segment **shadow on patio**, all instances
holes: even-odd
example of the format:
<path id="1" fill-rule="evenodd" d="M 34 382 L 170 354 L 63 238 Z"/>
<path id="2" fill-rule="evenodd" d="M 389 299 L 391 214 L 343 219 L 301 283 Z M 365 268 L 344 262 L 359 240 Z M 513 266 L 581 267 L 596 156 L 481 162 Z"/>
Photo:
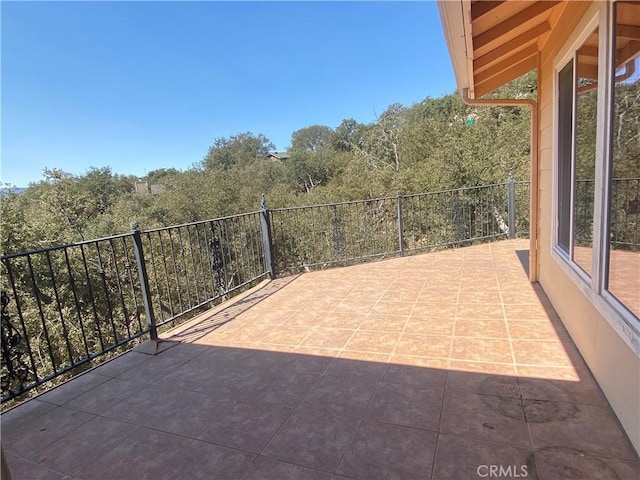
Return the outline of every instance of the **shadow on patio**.
<path id="1" fill-rule="evenodd" d="M 512 240 L 311 273 L 272 281 L 169 332 L 156 355 L 144 353 L 150 344 L 112 360 L 2 415 L 2 443 L 14 478 L 174 479 L 178 478 L 261 479 L 472 479 L 493 477 L 546 479 L 581 478 L 637 479 L 640 474 L 639 460 L 597 385 L 540 287 L 529 283 L 525 271 L 527 242 Z"/>

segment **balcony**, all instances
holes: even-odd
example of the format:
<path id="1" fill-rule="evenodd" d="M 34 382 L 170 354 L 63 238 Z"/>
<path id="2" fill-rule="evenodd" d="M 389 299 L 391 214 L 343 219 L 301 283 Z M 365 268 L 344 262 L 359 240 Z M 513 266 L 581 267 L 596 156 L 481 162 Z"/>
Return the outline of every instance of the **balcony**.
<path id="1" fill-rule="evenodd" d="M 511 239 L 290 276 L 267 281 L 160 335 L 162 342 L 149 341 L 2 414 L 2 444 L 13 478 L 151 479 L 202 478 L 237 479 L 439 479 L 516 478 L 561 479 L 568 478 L 637 479 L 640 475 L 639 459 L 542 289 L 527 280 L 528 241 Z"/>

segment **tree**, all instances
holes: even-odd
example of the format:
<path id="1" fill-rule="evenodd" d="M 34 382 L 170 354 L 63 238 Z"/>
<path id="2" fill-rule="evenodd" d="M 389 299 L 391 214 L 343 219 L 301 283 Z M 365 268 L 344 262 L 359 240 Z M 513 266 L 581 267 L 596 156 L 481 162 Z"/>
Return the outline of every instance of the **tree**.
<path id="1" fill-rule="evenodd" d="M 292 137 L 290 151 L 293 152 L 306 151 L 315 152 L 330 146 L 333 132 L 328 126 L 314 125 L 293 132 Z"/>
<path id="2" fill-rule="evenodd" d="M 270 150 L 274 150 L 275 146 L 268 138 L 261 134 L 255 135 L 250 132 L 229 136 L 228 138 L 222 137 L 216 139 L 202 162 L 202 166 L 206 169 L 228 169 L 236 164 L 250 161 L 257 158 L 262 158 L 266 157 Z"/>

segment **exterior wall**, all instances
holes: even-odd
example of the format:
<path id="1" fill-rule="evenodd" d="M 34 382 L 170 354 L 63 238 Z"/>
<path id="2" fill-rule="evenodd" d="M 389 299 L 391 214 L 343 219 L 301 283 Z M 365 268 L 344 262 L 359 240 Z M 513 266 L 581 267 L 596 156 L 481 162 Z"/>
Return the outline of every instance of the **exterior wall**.
<path id="1" fill-rule="evenodd" d="M 602 389 L 637 451 L 640 452 L 640 373 L 640 359 L 636 351 L 621 337 L 610 318 L 594 305 L 585 288 L 575 283 L 552 255 L 553 202 L 554 128 L 554 107 L 553 96 L 554 59 L 567 40 L 566 36 L 553 32 L 541 54 L 538 76 L 539 128 L 539 279 L 542 286 Z M 596 10 L 601 7 L 601 2 L 594 2 L 590 5 L 578 2 L 569 2 L 560 22 L 564 32 L 573 31 L 572 35 L 577 34 Z"/>

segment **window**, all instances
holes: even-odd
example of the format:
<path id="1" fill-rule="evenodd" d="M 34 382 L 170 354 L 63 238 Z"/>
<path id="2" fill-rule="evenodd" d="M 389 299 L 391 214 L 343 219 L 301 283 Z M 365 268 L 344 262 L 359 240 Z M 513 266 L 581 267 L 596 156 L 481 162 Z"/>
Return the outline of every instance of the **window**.
<path id="1" fill-rule="evenodd" d="M 588 275 L 592 274 L 594 227 L 594 209 L 597 119 L 599 43 L 598 29 L 596 28 L 576 52 L 574 56 L 558 73 L 558 203 L 557 234 L 558 246 Z"/>
<path id="2" fill-rule="evenodd" d="M 640 4 L 633 2 L 619 2 L 614 5 L 613 18 L 614 29 L 613 54 L 613 66 L 614 70 L 611 107 L 610 170 L 608 209 L 608 233 L 605 245 L 606 249 L 606 260 L 605 289 L 637 317 L 640 318 L 640 31 Z"/>
<path id="3" fill-rule="evenodd" d="M 640 316 L 640 1 L 620 1 L 600 4 L 597 13 L 578 36 L 556 65 L 556 133 L 555 242 L 554 255 L 575 282 L 582 283 L 583 290 L 596 305 L 610 317 L 613 312 L 637 332 Z"/>

